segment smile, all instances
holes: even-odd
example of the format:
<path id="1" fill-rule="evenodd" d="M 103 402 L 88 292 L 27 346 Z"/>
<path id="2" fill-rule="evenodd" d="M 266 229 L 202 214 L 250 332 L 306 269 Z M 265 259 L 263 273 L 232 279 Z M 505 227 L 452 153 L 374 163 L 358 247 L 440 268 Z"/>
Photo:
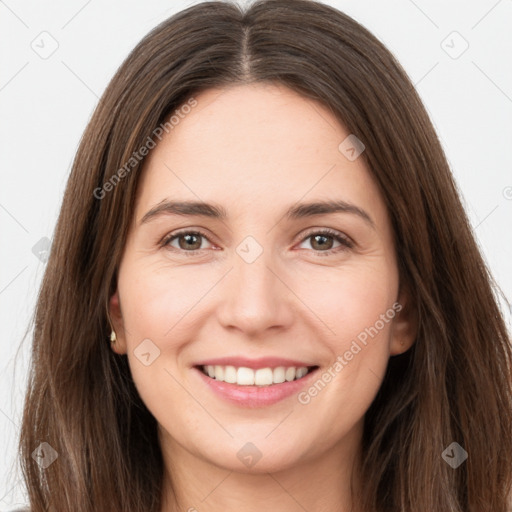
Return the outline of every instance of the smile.
<path id="1" fill-rule="evenodd" d="M 269 367 L 254 369 L 246 367 L 237 367 L 229 365 L 204 365 L 199 367 L 204 374 L 215 380 L 243 386 L 270 386 L 298 380 L 306 376 L 308 373 L 317 367 L 309 367 L 289 367 L 281 366 L 273 368 Z"/>
<path id="2" fill-rule="evenodd" d="M 295 396 L 312 382 L 320 366 L 312 366 L 310 362 L 273 357 L 250 359 L 236 356 L 205 360 L 198 363 L 192 368 L 206 390 L 208 390 L 223 401 L 242 408 L 260 408 L 272 405 Z"/>

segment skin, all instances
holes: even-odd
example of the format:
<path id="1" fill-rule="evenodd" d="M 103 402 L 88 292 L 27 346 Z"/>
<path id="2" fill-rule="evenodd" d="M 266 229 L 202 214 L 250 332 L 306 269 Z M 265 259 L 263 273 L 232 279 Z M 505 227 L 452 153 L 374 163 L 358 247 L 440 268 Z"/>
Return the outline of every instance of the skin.
<path id="1" fill-rule="evenodd" d="M 118 338 L 112 349 L 126 355 L 140 396 L 157 420 L 166 470 L 162 511 L 219 511 L 242 510 L 249 512 L 265 509 L 289 512 L 351 511 L 350 475 L 358 463 L 364 415 L 380 387 L 389 357 L 407 351 L 414 341 L 415 325 L 405 290 L 400 290 L 392 227 L 381 195 L 361 157 L 350 162 L 337 147 L 350 134 L 325 107 L 282 86 L 259 83 L 205 91 L 195 97 L 198 103 L 148 155 L 139 186 L 133 221 L 120 265 L 117 290 L 110 300 L 110 313 Z M 210 391 L 193 367 L 199 360 L 227 356 L 295 358 L 319 366 L 324 373 L 364 329 L 370 327 L 397 302 L 403 307 L 308 404 L 300 404 L 296 394 L 270 406 L 248 409 L 227 402 Z M 226 220 L 165 214 L 141 225 L 143 214 L 165 199 L 200 200 L 221 205 L 229 212 Z M 346 212 L 325 214 L 290 221 L 282 214 L 299 201 L 345 200 L 365 210 L 374 222 L 374 229 L 359 216 Z M 203 231 L 207 238 L 192 239 L 195 254 L 176 238 L 168 247 L 158 245 L 160 240 L 182 228 Z M 235 250 L 247 236 L 252 236 L 264 251 L 253 263 L 246 262 Z M 133 353 L 143 339 L 150 339 L 161 352 L 147 367 Z M 253 467 L 245 467 L 236 454 L 248 441 L 254 444 L 263 456 Z M 312 235 L 326 227 L 336 231 L 353 241 L 353 248 L 344 247 L 332 237 L 318 245 Z M 356 493 L 365 484 L 354 479 Z M 331 248 L 337 253 L 321 254 Z"/>

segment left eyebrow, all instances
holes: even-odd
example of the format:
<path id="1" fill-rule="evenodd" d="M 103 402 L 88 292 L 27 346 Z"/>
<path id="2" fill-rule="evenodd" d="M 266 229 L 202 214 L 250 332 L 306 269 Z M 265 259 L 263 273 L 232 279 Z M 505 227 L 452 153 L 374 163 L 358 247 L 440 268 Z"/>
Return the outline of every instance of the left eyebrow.
<path id="1" fill-rule="evenodd" d="M 367 212 L 361 208 L 355 205 L 342 200 L 337 200 L 333 201 L 319 201 L 307 203 L 300 203 L 297 205 L 290 207 L 285 214 L 288 219 L 296 219 L 319 215 L 331 214 L 340 212 L 353 214 L 358 216 L 361 218 L 375 230 L 376 228 L 375 223 Z"/>
<path id="2" fill-rule="evenodd" d="M 222 206 L 198 201 L 176 201 L 164 200 L 149 210 L 141 219 L 140 224 L 147 223 L 152 219 L 162 215 L 200 216 L 217 219 L 225 221 L 228 217 L 226 210 Z M 375 230 L 375 223 L 367 212 L 361 208 L 355 205 L 342 200 L 337 200 L 333 201 L 318 201 L 306 203 L 301 203 L 292 206 L 287 209 L 284 216 L 290 219 L 298 219 L 341 212 L 356 215 L 362 219 Z"/>

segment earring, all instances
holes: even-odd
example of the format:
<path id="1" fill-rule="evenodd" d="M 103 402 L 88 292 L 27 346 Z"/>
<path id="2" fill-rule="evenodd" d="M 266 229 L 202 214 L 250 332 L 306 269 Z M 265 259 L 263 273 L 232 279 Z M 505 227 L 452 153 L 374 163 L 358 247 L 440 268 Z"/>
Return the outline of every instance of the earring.
<path id="1" fill-rule="evenodd" d="M 116 334 L 114 330 L 113 329 L 110 335 L 110 340 L 111 344 L 115 344 L 116 340 L 117 342 Z"/>

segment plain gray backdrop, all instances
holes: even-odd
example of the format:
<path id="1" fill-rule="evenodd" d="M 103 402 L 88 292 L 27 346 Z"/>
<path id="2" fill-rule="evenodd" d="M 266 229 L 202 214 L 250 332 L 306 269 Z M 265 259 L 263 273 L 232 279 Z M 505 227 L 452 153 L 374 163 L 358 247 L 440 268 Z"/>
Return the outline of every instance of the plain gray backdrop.
<path id="1" fill-rule="evenodd" d="M 0 315 L 0 387 L 0 505 L 2 511 L 26 501 L 15 462 L 31 337 L 20 346 L 25 329 L 32 314 L 45 265 L 45 252 L 51 240 L 70 166 L 83 130 L 110 78 L 129 52 L 148 31 L 175 12 L 199 2 L 151 0 L 145 2 L 84 0 L 38 2 L 34 0 L 0 0 L 0 137 L 1 153 L 0 224 L 1 228 Z M 483 253 L 496 280 L 510 301 L 512 297 L 512 150 L 512 0 L 389 0 L 383 3 L 372 0 L 324 0 L 353 17 L 373 32 L 397 57 L 417 87 L 441 139 Z M 503 309 L 510 327 L 510 310 L 503 302 Z"/>

